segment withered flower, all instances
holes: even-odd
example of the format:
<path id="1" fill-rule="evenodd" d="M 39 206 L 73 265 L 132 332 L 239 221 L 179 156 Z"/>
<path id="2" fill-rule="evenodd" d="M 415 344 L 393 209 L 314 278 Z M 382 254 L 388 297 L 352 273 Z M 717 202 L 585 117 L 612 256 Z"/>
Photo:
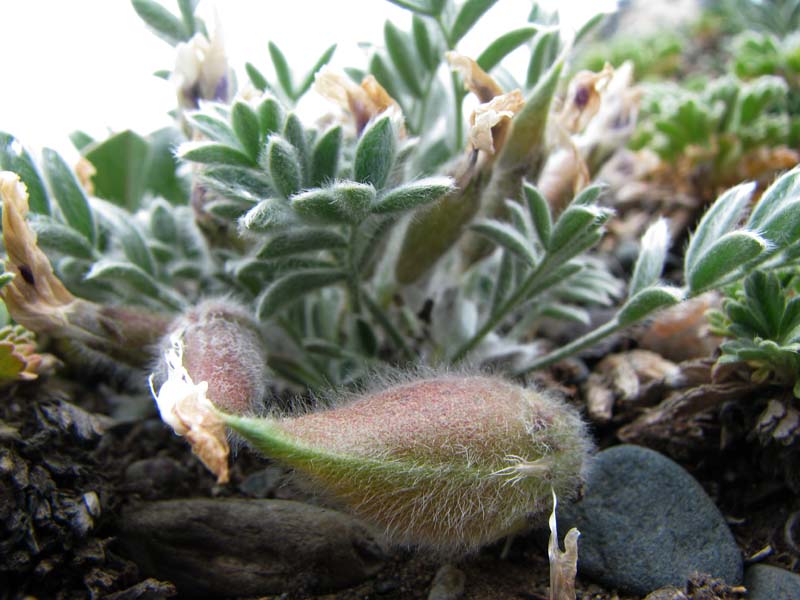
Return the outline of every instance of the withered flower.
<path id="1" fill-rule="evenodd" d="M 387 110 L 392 109 L 400 113 L 399 104 L 388 93 L 372 75 L 366 76 L 359 85 L 346 76 L 326 66 L 315 75 L 314 90 L 322 96 L 332 101 L 351 114 L 354 120 L 356 134 L 359 136 L 370 120 Z M 398 131 L 403 138 L 406 134 L 402 124 Z"/>
<path id="2" fill-rule="evenodd" d="M 582 71 L 576 74 L 570 82 L 563 105 L 554 116 L 549 133 L 554 148 L 540 175 L 537 185 L 548 200 L 556 213 L 560 212 L 572 196 L 588 185 L 599 157 L 605 158 L 608 154 L 607 146 L 612 150 L 625 143 L 635 123 L 638 96 L 631 86 L 632 74 L 631 65 L 627 62 L 617 72 L 608 64 L 599 72 Z"/>
<path id="3" fill-rule="evenodd" d="M 634 85 L 634 66 L 632 61 L 625 61 L 618 68 L 614 69 L 610 79 L 604 86 L 601 93 L 601 103 L 595 115 L 585 127 L 582 141 L 582 145 L 601 146 L 616 149 L 624 144 L 633 132 L 637 121 L 642 92 L 639 88 Z"/>
<path id="4" fill-rule="evenodd" d="M 481 103 L 485 103 L 502 94 L 503 90 L 501 86 L 472 59 L 453 51 L 446 52 L 446 57 L 452 69 L 461 74 L 464 80 L 465 89 L 475 94 Z"/>
<path id="5" fill-rule="evenodd" d="M 227 60 L 220 26 L 218 22 L 210 37 L 198 32 L 187 42 L 179 43 L 176 48 L 176 60 L 171 79 L 177 89 L 179 105 L 185 109 L 197 109 L 200 100 L 228 100 L 230 93 L 230 81 Z"/>
<path id="6" fill-rule="evenodd" d="M 481 150 L 491 155 L 495 154 L 497 148 L 501 147 L 505 136 L 505 128 L 497 126 L 509 122 L 524 104 L 524 99 L 520 90 L 515 90 L 506 94 L 502 94 L 485 103 L 479 105 L 470 116 L 470 128 L 468 132 L 470 143 L 474 149 Z"/>
<path id="7" fill-rule="evenodd" d="M 230 451 L 225 426 L 207 397 L 208 381 L 202 381 L 195 384 L 183 363 L 183 330 L 178 330 L 170 336 L 170 346 L 164 354 L 167 370 L 167 379 L 160 387 L 157 393 L 153 387 L 153 376 L 150 377 L 151 390 L 155 398 L 162 420 L 173 428 L 176 434 L 186 437 L 190 443 L 193 451 L 216 477 L 219 484 L 226 483 L 229 479 L 228 457 Z"/>
<path id="8" fill-rule="evenodd" d="M 38 246 L 37 237 L 24 218 L 29 212 L 27 190 L 17 174 L 10 172 L 0 172 L 0 196 L 3 202 L 2 218 L 3 240 L 7 255 L 3 268 L 16 276 L 0 290 L 0 295 L 14 321 L 37 334 L 45 334 L 106 354 L 123 363 L 140 366 L 152 360 L 148 349 L 163 334 L 170 317 L 134 307 L 108 307 L 74 297 L 55 274 L 48 258 Z"/>
<path id="9" fill-rule="evenodd" d="M 3 229 L 3 239 L 8 258 L 4 266 L 7 271 L 14 273 L 16 277 L 0 290 L 0 294 L 14 320 L 28 329 L 40 333 L 54 333 L 68 326 L 70 313 L 78 301 L 56 276 L 48 259 L 38 246 L 36 235 L 24 220 L 29 210 L 27 189 L 14 172 L 0 172 L 0 195 L 3 201 L 2 221 Z"/>
<path id="10" fill-rule="evenodd" d="M 187 438 L 195 454 L 217 476 L 219 484 L 227 481 L 229 448 L 224 424 L 215 409 L 242 414 L 248 414 L 256 411 L 266 395 L 268 382 L 266 351 L 258 324 L 247 310 L 228 298 L 206 300 L 188 310 L 171 324 L 171 331 L 166 340 L 166 347 L 155 374 L 150 378 L 151 388 L 163 420 L 178 434 Z M 157 394 L 154 389 L 154 380 L 164 381 Z"/>
<path id="11" fill-rule="evenodd" d="M 559 123 L 568 133 L 573 134 L 582 131 L 598 112 L 601 105 L 601 94 L 611 80 L 614 74 L 614 68 L 608 62 L 600 72 L 580 71 L 574 76 L 568 85 L 565 102 L 557 117 Z"/>
<path id="12" fill-rule="evenodd" d="M 549 520 L 550 537 L 548 547 L 548 554 L 550 566 L 550 591 L 549 596 L 550 600 L 575 600 L 575 579 L 577 570 L 578 550 L 577 541 L 581 533 L 575 528 L 570 529 L 564 539 L 565 550 L 561 551 L 559 547 L 556 512 L 557 504 L 557 496 L 553 490 L 553 508 Z"/>
<path id="13" fill-rule="evenodd" d="M 525 101 L 521 91 L 517 89 L 504 94 L 502 87 L 472 59 L 452 51 L 445 54 L 452 69 L 460 73 L 464 80 L 465 88 L 474 94 L 481 103 L 469 117 L 470 128 L 468 133 L 471 149 L 483 151 L 492 156 L 502 147 L 511 120 L 524 107 Z"/>

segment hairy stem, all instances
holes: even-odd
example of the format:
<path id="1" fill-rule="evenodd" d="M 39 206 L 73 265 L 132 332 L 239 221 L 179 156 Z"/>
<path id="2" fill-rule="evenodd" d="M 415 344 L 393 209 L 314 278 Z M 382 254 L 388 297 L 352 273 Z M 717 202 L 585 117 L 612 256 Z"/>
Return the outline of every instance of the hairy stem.
<path id="1" fill-rule="evenodd" d="M 622 329 L 631 325 L 632 323 L 621 324 L 613 317 L 609 322 L 561 347 L 534 360 L 529 364 L 514 372 L 513 376 L 521 376 L 533 371 L 549 366 L 563 359 L 573 355 L 584 349 L 592 346 L 610 335 Z"/>
<path id="2" fill-rule="evenodd" d="M 346 267 L 348 275 L 347 279 L 348 291 L 350 296 L 353 314 L 359 314 L 361 310 L 360 270 L 356 254 L 356 244 L 358 237 L 358 225 L 351 225 L 350 228 L 349 242 L 347 252 L 347 263 Z"/>
<path id="3" fill-rule="evenodd" d="M 454 101 L 454 107 L 455 111 L 454 116 L 455 121 L 454 124 L 455 133 L 454 144 L 454 149 L 457 153 L 461 149 L 464 143 L 463 136 L 463 101 L 464 95 L 462 89 L 460 78 L 455 71 L 451 71 L 451 79 Z M 452 51 L 455 47 L 451 40 L 451 37 L 444 24 L 441 17 L 437 17 L 435 20 L 439 28 L 446 43 L 448 50 Z"/>
<path id="4" fill-rule="evenodd" d="M 426 84 L 416 117 L 416 122 L 412 133 L 419 135 L 422 131 L 427 114 L 429 101 L 430 101 L 430 96 L 436 77 L 436 72 L 434 71 L 429 78 Z"/>
<path id="5" fill-rule="evenodd" d="M 313 375 L 317 377 L 316 385 L 319 389 L 323 389 L 330 382 L 330 377 L 326 371 L 311 354 L 305 348 L 303 344 L 303 337 L 289 321 L 287 318 L 279 318 L 277 322 L 287 334 L 294 344 L 300 353 L 305 359 L 307 363 L 313 370 Z"/>
<path id="6" fill-rule="evenodd" d="M 459 76 L 456 72 L 452 71 L 451 78 L 453 89 L 455 107 L 455 127 L 455 136 L 454 149 L 456 153 L 464 146 L 463 134 L 463 100 L 464 96 Z"/>
<path id="7" fill-rule="evenodd" d="M 553 261 L 546 256 L 534 270 L 506 301 L 494 312 L 483 326 L 466 342 L 457 350 L 450 360 L 452 364 L 460 362 L 492 331 L 496 328 L 521 301 L 528 299 L 544 290 L 543 286 L 536 290 L 537 285 L 547 277 L 552 270 Z"/>
<path id="8" fill-rule="evenodd" d="M 412 361 L 414 358 L 414 354 L 411 348 L 407 343 L 405 338 L 402 333 L 398 330 L 384 309 L 380 306 L 378 302 L 368 294 L 364 293 L 363 299 L 367 309 L 392 340 L 399 348 L 405 360 Z"/>

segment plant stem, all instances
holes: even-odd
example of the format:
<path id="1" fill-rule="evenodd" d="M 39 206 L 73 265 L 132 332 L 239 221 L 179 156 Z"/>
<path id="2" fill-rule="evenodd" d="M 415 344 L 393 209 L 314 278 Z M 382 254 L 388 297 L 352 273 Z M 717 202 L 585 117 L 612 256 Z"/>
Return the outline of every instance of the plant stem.
<path id="1" fill-rule="evenodd" d="M 287 319 L 282 317 L 278 319 L 278 323 L 288 335 L 299 351 L 302 356 L 308 361 L 308 365 L 312 368 L 314 376 L 318 377 L 317 386 L 323 388 L 330 380 L 326 371 L 305 348 L 303 344 L 303 337 Z"/>
<path id="2" fill-rule="evenodd" d="M 430 96 L 434 81 L 436 80 L 436 72 L 434 71 L 428 80 L 420 104 L 413 133 L 418 135 L 422 132 L 422 128 L 425 122 Z"/>
<path id="3" fill-rule="evenodd" d="M 385 331 L 395 344 L 399 347 L 404 358 L 409 361 L 413 360 L 414 354 L 401 332 L 395 326 L 384 309 L 379 305 L 377 301 L 368 294 L 366 292 L 363 297 L 366 308 Z"/>
<path id="4" fill-rule="evenodd" d="M 454 115 L 455 121 L 454 125 L 455 133 L 454 148 L 455 152 L 459 152 L 463 145 L 463 94 L 459 76 L 455 71 L 451 71 L 451 80 L 453 92 L 455 113 Z M 441 16 L 437 16 L 435 20 L 443 36 L 449 51 L 454 50 L 454 44 L 451 42 L 450 35 L 443 22 Z"/>
<path id="5" fill-rule="evenodd" d="M 534 288 L 552 271 L 551 266 L 553 262 L 549 257 L 545 257 L 534 270 L 506 301 L 493 313 L 485 324 L 466 342 L 459 348 L 450 360 L 452 364 L 459 362 L 482 341 L 484 337 L 497 327 L 516 306 L 524 299 L 529 299 L 537 293 L 545 290 L 541 289 L 534 292 Z"/>
<path id="6" fill-rule="evenodd" d="M 631 325 L 631 323 L 621 324 L 613 317 L 609 322 L 561 347 L 534 360 L 524 367 L 514 372 L 513 376 L 521 376 L 533 371 L 549 366 L 555 363 L 597 343 L 604 338 L 618 331 Z"/>
<path id="7" fill-rule="evenodd" d="M 361 297 L 359 268 L 356 258 L 356 243 L 358 235 L 358 225 L 351 225 L 347 255 L 347 263 L 346 267 L 348 275 L 347 280 L 348 290 L 351 300 L 353 313 L 358 315 L 361 311 Z"/>
<path id="8" fill-rule="evenodd" d="M 455 152 L 459 152 L 464 145 L 463 134 L 463 96 L 460 83 L 460 79 L 457 73 L 451 70 L 451 79 L 453 87 L 454 100 L 455 104 L 455 141 L 454 148 Z"/>

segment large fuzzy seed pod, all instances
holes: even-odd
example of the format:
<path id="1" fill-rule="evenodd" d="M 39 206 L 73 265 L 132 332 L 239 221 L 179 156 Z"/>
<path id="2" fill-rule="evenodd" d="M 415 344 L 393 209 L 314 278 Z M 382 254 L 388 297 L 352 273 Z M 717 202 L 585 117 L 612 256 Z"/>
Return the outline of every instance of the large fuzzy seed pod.
<path id="1" fill-rule="evenodd" d="M 415 544 L 449 555 L 470 551 L 524 527 L 528 515 L 545 515 L 553 491 L 561 498 L 573 497 L 580 484 L 591 446 L 584 425 L 576 412 L 558 400 L 494 377 L 450 375 L 405 383 L 365 394 L 343 406 L 296 417 L 263 419 L 224 415 L 223 420 L 265 454 L 283 462 L 305 476 L 314 487 L 336 499 L 365 520 L 384 529 L 393 542 Z"/>

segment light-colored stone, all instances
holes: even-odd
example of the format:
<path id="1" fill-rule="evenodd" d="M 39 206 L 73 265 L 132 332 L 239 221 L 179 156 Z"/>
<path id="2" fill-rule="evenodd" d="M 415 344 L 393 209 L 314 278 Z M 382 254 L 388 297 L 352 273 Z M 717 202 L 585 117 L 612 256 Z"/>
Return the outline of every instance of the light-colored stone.
<path id="1" fill-rule="evenodd" d="M 428 597 L 428 600 L 456 600 L 462 597 L 464 593 L 466 580 L 466 575 L 462 571 L 450 564 L 446 564 L 441 567 L 434 577 Z"/>

